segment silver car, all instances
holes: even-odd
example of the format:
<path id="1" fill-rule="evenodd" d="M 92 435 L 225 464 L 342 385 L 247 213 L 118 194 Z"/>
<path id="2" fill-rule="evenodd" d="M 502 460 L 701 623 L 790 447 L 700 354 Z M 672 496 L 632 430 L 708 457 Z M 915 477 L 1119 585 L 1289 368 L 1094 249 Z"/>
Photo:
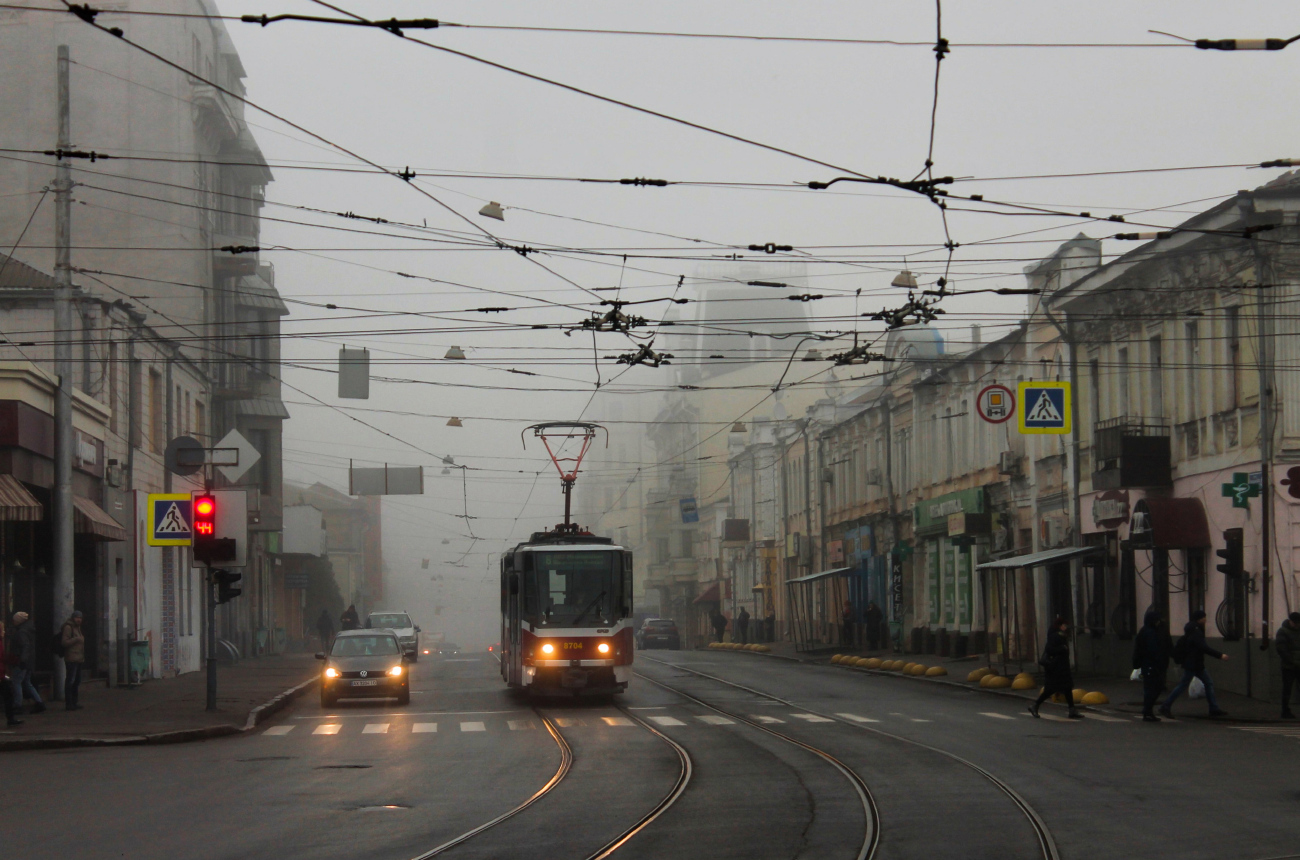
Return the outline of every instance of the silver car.
<path id="1" fill-rule="evenodd" d="M 418 638 L 421 628 L 413 623 L 408 613 L 401 611 L 373 611 L 367 617 L 364 627 L 374 629 L 388 629 L 393 631 L 397 636 L 404 655 L 412 662 L 418 661 L 419 653 Z"/>

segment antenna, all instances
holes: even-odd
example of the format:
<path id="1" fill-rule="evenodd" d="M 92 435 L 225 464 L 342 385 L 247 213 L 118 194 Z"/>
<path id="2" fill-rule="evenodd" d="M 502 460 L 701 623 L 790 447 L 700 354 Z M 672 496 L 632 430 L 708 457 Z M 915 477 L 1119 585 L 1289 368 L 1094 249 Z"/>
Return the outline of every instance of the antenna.
<path id="1" fill-rule="evenodd" d="M 571 522 L 571 494 L 583 459 L 597 435 L 597 431 L 604 430 L 606 437 L 606 447 L 608 447 L 608 430 L 597 424 L 582 422 L 548 422 L 529 426 L 521 434 L 521 440 L 526 451 L 526 434 L 530 429 L 536 438 L 540 438 L 557 469 L 561 479 L 565 503 L 564 523 L 556 525 L 556 534 L 579 534 L 582 528 Z M 575 439 L 582 441 L 577 456 L 561 457 L 558 450 L 563 443 Z M 552 441 L 557 442 L 556 447 L 552 448 Z"/>

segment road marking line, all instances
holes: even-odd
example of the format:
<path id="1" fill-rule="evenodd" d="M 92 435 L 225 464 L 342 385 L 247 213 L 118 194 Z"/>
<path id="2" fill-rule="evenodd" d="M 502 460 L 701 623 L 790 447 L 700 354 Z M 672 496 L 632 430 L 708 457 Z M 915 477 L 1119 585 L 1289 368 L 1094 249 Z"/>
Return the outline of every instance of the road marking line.
<path id="1" fill-rule="evenodd" d="M 684 722 L 673 717 L 661 715 L 651 715 L 647 718 L 661 726 L 685 726 Z"/>
<path id="2" fill-rule="evenodd" d="M 1085 713 L 1085 718 L 1102 722 L 1113 723 L 1126 723 L 1127 721 L 1121 718 L 1113 717 L 1090 713 Z"/>
<path id="3" fill-rule="evenodd" d="M 809 722 L 818 723 L 826 723 L 835 722 L 832 719 L 815 714 L 807 713 L 793 713 L 789 716 Z"/>
<path id="4" fill-rule="evenodd" d="M 610 726 L 633 726 L 634 724 L 630 719 L 623 717 L 606 716 L 601 718 L 603 722 Z"/>
<path id="5" fill-rule="evenodd" d="M 413 724 L 412 731 L 414 733 L 436 733 L 438 725 L 437 723 L 422 722 Z"/>
<path id="6" fill-rule="evenodd" d="M 880 722 L 879 720 L 849 713 L 837 713 L 836 716 L 856 722 L 863 723 L 876 723 Z"/>
<path id="7" fill-rule="evenodd" d="M 463 732 L 481 732 L 486 731 L 484 722 L 470 721 L 469 722 L 460 722 L 460 730 Z"/>
<path id="8" fill-rule="evenodd" d="M 555 718 L 554 721 L 559 727 L 573 727 L 577 726 L 581 727 L 586 725 L 583 720 L 575 718 Z"/>
<path id="9" fill-rule="evenodd" d="M 509 720 L 508 723 L 509 729 L 513 731 L 526 730 L 530 730 L 535 728 L 535 724 L 532 720 L 524 719 L 519 719 L 517 720 Z"/>
<path id="10" fill-rule="evenodd" d="M 287 734 L 293 730 L 297 726 L 289 725 L 278 725 L 269 728 L 262 733 L 268 735 L 281 736 Z"/>
<path id="11" fill-rule="evenodd" d="M 767 715 L 750 715 L 750 718 L 764 724 L 784 724 L 783 720 Z"/>
<path id="12" fill-rule="evenodd" d="M 1005 714 L 993 712 L 979 712 L 980 715 L 992 718 L 1012 720 L 1014 718 Z"/>
<path id="13" fill-rule="evenodd" d="M 932 721 L 928 719 L 914 718 L 908 718 L 911 722 L 918 723 L 928 723 Z"/>
<path id="14" fill-rule="evenodd" d="M 733 720 L 717 715 L 696 715 L 696 719 L 711 725 L 727 725 L 734 724 Z"/>
<path id="15" fill-rule="evenodd" d="M 372 723 L 364 726 L 362 733 L 365 734 L 383 734 L 388 732 L 390 724 L 386 723 Z"/>
<path id="16" fill-rule="evenodd" d="M 313 732 L 314 735 L 333 735 L 338 734 L 343 724 L 321 724 L 316 727 Z"/>

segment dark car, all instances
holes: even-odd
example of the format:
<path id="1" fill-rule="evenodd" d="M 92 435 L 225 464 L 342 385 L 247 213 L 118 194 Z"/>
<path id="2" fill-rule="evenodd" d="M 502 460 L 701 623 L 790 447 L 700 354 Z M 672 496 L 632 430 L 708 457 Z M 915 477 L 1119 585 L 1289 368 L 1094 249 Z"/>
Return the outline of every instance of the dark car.
<path id="1" fill-rule="evenodd" d="M 391 630 L 359 629 L 340 632 L 335 639 L 329 654 L 319 653 L 315 657 L 324 661 L 320 691 L 322 707 L 332 707 L 339 698 L 352 697 L 379 698 L 397 698 L 400 705 L 409 704 L 410 696 L 407 661 L 397 635 Z"/>
<path id="2" fill-rule="evenodd" d="M 659 648 L 667 648 L 673 650 L 680 650 L 680 633 L 674 621 L 670 619 L 646 619 L 635 636 L 637 646 L 642 649 Z"/>
<path id="3" fill-rule="evenodd" d="M 462 650 L 457 644 L 445 642 L 438 644 L 438 656 L 444 658 L 457 656 L 461 654 Z"/>

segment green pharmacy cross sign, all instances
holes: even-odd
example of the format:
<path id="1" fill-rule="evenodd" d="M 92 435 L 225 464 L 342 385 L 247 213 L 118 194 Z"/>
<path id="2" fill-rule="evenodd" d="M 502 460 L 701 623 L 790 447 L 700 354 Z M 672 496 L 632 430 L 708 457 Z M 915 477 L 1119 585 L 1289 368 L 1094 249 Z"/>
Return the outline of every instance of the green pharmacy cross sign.
<path id="1" fill-rule="evenodd" d="M 1248 473 L 1234 473 L 1231 483 L 1222 484 L 1222 496 L 1232 498 L 1232 507 L 1249 509 L 1249 499 L 1257 497 L 1262 493 L 1260 485 L 1252 482 Z"/>

